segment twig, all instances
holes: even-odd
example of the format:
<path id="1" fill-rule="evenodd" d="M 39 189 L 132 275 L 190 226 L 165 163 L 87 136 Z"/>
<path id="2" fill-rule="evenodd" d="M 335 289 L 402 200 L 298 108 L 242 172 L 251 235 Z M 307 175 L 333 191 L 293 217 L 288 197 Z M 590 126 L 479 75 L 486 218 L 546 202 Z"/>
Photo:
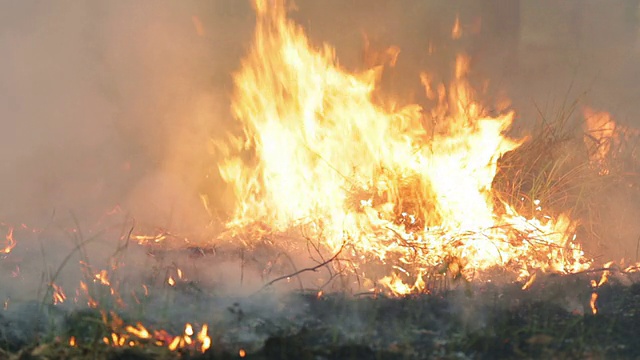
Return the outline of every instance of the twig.
<path id="1" fill-rule="evenodd" d="M 272 280 L 263 286 L 260 290 L 261 291 L 279 281 L 296 276 L 302 273 L 311 271 L 315 272 L 318 269 L 330 263 L 336 259 L 345 247 L 345 243 L 343 243 L 341 247 L 332 257 L 325 261 L 313 267 L 301 269 L 291 274 L 282 276 Z"/>

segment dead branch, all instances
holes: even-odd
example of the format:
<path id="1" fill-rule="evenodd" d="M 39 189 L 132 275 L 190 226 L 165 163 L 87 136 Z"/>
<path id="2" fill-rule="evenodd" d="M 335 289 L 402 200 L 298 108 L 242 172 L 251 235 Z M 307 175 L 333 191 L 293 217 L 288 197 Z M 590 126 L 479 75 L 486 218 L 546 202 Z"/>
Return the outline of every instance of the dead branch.
<path id="1" fill-rule="evenodd" d="M 332 257 L 321 263 L 313 267 L 301 269 L 291 274 L 282 276 L 272 280 L 263 286 L 260 290 L 261 291 L 279 281 L 296 276 L 302 273 L 307 272 L 315 272 L 320 268 L 325 266 L 334 261 L 340 254 L 345 246 L 344 242 L 341 247 Z"/>

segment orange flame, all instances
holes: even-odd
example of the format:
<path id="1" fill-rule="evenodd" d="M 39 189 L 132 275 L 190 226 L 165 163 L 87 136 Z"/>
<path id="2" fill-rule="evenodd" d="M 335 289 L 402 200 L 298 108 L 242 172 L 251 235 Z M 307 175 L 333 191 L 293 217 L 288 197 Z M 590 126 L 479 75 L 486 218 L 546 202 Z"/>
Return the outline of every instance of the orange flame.
<path id="1" fill-rule="evenodd" d="M 462 36 L 462 31 L 459 18 L 459 15 L 456 15 L 456 17 L 453 28 L 452 29 L 451 35 L 452 39 L 460 39 Z"/>
<path id="2" fill-rule="evenodd" d="M 601 174 L 604 175 L 610 173 L 606 163 L 611 151 L 612 145 L 618 141 L 616 130 L 616 124 L 612 119 L 610 114 L 606 112 L 593 110 L 587 106 L 583 111 L 585 122 L 585 130 L 584 141 L 587 147 L 590 161 L 593 166 L 599 168 Z"/>
<path id="3" fill-rule="evenodd" d="M 594 292 L 591 294 L 590 305 L 592 312 L 594 315 L 598 313 L 598 309 L 596 303 L 596 302 L 598 298 L 598 294 L 595 292 Z"/>
<path id="4" fill-rule="evenodd" d="M 125 328 L 126 331 L 135 336 L 141 339 L 147 339 L 151 337 L 150 333 L 148 331 L 142 324 L 138 322 L 135 327 L 131 326 L 130 325 Z"/>
<path id="5" fill-rule="evenodd" d="M 573 236 L 575 225 L 566 215 L 555 219 L 522 217 L 508 204 L 496 202 L 492 187 L 499 157 L 526 141 L 509 139 L 504 135 L 515 117 L 512 112 L 491 116 L 475 98 L 475 93 L 466 80 L 470 61 L 464 56 L 457 56 L 454 82 L 425 89 L 428 96 L 438 100 L 438 106 L 425 110 L 416 104 L 384 106 L 375 102 L 372 96 L 383 69 L 378 66 L 359 73 L 351 73 L 337 65 L 334 50 L 328 45 L 313 49 L 300 27 L 287 19 L 284 1 L 255 0 L 257 21 L 253 46 L 235 77 L 236 89 L 232 105 L 233 114 L 244 126 L 244 135 L 216 145 L 224 159 L 219 166 L 220 175 L 233 189 L 237 202 L 235 213 L 227 225 L 233 232 L 252 230 L 281 232 L 297 228 L 322 240 L 327 249 L 336 252 L 348 243 L 354 259 L 369 258 L 385 263 L 404 264 L 405 274 L 414 285 L 408 285 L 395 273 L 376 279 L 397 295 L 420 290 L 423 276 L 455 259 L 460 272 L 468 278 L 494 266 L 508 267 L 522 280 L 530 278 L 532 270 L 568 272 L 586 269 L 589 265 Z M 248 164 L 243 154 L 249 150 L 254 152 L 255 160 Z M 429 76 L 424 74 L 422 83 L 428 83 Z"/>
<path id="6" fill-rule="evenodd" d="M 63 303 L 66 299 L 67 298 L 62 288 L 56 284 L 52 282 L 50 285 L 52 290 L 52 296 L 53 302 L 54 304 L 58 304 Z"/>
<path id="7" fill-rule="evenodd" d="M 87 298 L 87 305 L 91 308 L 97 308 L 99 304 L 91 295 L 89 291 L 89 289 L 87 285 L 84 281 L 80 281 L 80 289 L 83 295 L 84 294 Z"/>
<path id="8" fill-rule="evenodd" d="M 14 228 L 10 227 L 5 237 L 6 240 L 6 244 L 4 248 L 0 250 L 0 254 L 8 254 L 15 248 L 16 244 L 16 242 L 13 237 L 13 229 Z"/>
<path id="9" fill-rule="evenodd" d="M 108 274 L 106 270 L 101 270 L 100 272 L 94 275 L 94 281 L 99 281 L 102 285 L 111 286 L 109 279 Z"/>
<path id="10" fill-rule="evenodd" d="M 211 339 L 208 335 L 208 325 L 204 324 L 201 329 L 197 336 L 198 341 L 201 343 L 201 352 L 204 353 L 211 347 Z"/>

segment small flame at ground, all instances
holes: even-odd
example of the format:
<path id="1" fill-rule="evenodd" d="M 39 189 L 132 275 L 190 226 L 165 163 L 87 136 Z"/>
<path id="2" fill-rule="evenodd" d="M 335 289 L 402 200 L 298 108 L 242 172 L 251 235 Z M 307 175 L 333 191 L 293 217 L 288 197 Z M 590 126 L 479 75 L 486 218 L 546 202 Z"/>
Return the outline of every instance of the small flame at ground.
<path id="1" fill-rule="evenodd" d="M 595 292 L 594 292 L 591 294 L 590 305 L 592 312 L 594 315 L 598 313 L 598 310 L 596 302 L 598 298 L 598 294 Z"/>

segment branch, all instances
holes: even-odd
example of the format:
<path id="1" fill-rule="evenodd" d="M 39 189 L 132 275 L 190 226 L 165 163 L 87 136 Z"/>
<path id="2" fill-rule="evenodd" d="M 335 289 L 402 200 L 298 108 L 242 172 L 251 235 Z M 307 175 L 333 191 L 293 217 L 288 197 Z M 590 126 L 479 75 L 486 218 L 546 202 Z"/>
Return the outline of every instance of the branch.
<path id="1" fill-rule="evenodd" d="M 330 263 L 336 259 L 345 247 L 345 243 L 343 243 L 341 247 L 332 257 L 321 263 L 313 267 L 301 269 L 291 274 L 282 276 L 272 280 L 263 286 L 260 291 L 261 291 L 279 281 L 292 277 L 296 276 L 302 273 L 311 271 L 315 272 L 320 268 Z"/>

